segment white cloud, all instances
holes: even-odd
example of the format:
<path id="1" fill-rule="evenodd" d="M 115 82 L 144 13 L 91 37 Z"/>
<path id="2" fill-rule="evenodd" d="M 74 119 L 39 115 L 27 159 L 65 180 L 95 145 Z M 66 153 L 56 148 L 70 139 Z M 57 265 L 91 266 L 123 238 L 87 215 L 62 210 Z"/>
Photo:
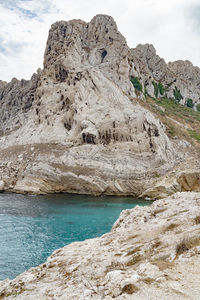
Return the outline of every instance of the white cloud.
<path id="1" fill-rule="evenodd" d="M 4 0 L 0 0 L 0 79 L 5 80 L 9 80 L 13 77 L 28 79 L 38 67 L 42 67 L 43 55 L 50 25 L 59 20 L 67 20 L 78 18 L 88 21 L 95 15 L 101 13 L 112 15 L 117 23 L 119 29 L 126 38 L 130 47 L 134 47 L 139 43 L 152 43 L 157 50 L 157 53 L 167 61 L 181 59 L 189 59 L 196 65 L 200 66 L 199 55 L 200 42 L 199 31 L 196 27 L 200 24 L 196 8 L 199 8 L 199 0 L 170 0 L 166 1 L 154 0 L 142 0 L 138 1 L 128 0 L 103 0 L 99 1 L 89 0 L 81 1 L 83 0 L 10 0 L 6 2 Z"/>

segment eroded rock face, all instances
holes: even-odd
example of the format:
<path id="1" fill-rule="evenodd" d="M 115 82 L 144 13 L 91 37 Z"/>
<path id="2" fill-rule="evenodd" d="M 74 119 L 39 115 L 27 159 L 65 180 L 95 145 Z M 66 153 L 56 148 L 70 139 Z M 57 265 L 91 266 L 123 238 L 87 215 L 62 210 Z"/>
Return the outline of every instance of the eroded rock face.
<path id="1" fill-rule="evenodd" d="M 154 80 L 157 81 L 161 81 L 165 80 L 167 70 L 167 66 L 164 60 L 157 55 L 156 52 L 155 48 L 150 44 L 144 44 L 146 45 L 139 44 L 135 49 L 131 49 L 131 54 L 132 54 L 136 69 L 136 72 L 138 69 L 139 73 L 140 74 L 147 78 L 146 79 L 147 83 L 152 83 L 150 82 Z M 149 78 L 146 77 L 149 75 Z"/>
<path id="2" fill-rule="evenodd" d="M 131 75 L 135 77 L 139 78 L 143 86 L 143 92 L 145 92 L 149 95 L 153 97 L 160 97 L 164 96 L 168 98 L 172 98 L 178 101 L 182 104 L 187 105 L 187 100 L 190 99 L 193 101 L 194 108 L 200 101 L 200 68 L 193 66 L 191 62 L 181 60 L 167 63 L 161 58 L 156 54 L 156 51 L 153 45 L 147 44 L 143 45 L 139 44 L 136 48 L 132 49 L 130 56 L 134 65 L 131 71 Z M 154 83 L 158 84 L 162 84 L 164 90 L 160 92 L 158 88 L 158 93 L 157 95 L 154 87 Z M 176 90 L 180 91 L 180 97 L 176 99 L 174 93 Z"/>
<path id="3" fill-rule="evenodd" d="M 47 299 L 99 299 L 162 299 L 166 300 L 171 299 L 198 299 L 200 292 L 199 282 L 200 278 L 199 266 L 200 240 L 199 236 L 200 224 L 199 208 L 200 204 L 200 193 L 177 193 L 172 197 L 154 202 L 150 207 L 137 207 L 133 209 L 123 211 L 110 232 L 99 238 L 73 243 L 61 249 L 57 250 L 49 257 L 45 263 L 22 274 L 12 281 L 8 280 L 0 282 L 0 296 L 4 299 L 28 300 L 36 299 L 40 300 Z"/>
<path id="4" fill-rule="evenodd" d="M 33 75 L 30 81 L 24 80 L 19 81 L 14 77 L 10 83 L 0 82 L 0 131 L 2 134 L 6 132 L 20 127 L 25 121 L 27 112 L 29 111 L 32 105 L 39 78 L 39 74 L 33 74 Z"/>
<path id="5" fill-rule="evenodd" d="M 25 102 L 29 106 L 26 115 L 19 113 L 20 121 L 20 127 L 1 139 L 1 155 L 0 160 L 2 177 L 7 188 L 15 191 L 41 193 L 65 191 L 70 192 L 101 194 L 101 193 L 125 195 L 130 194 L 137 195 L 141 194 L 142 190 L 149 187 L 152 175 L 156 172 L 163 174 L 172 168 L 180 159 L 180 155 L 176 154 L 173 146 L 167 136 L 163 124 L 151 113 L 139 105 L 134 99 L 135 91 L 130 79 L 131 71 L 134 66 L 130 62 L 130 51 L 123 36 L 119 32 L 113 18 L 105 15 L 98 15 L 92 19 L 90 23 L 86 23 L 80 20 L 63 21 L 53 24 L 50 30 L 44 57 L 44 69 L 36 79 L 24 84 L 28 87 L 28 95 L 30 95 L 30 88 L 34 87 L 34 100 Z M 8 83 L 4 89 L 9 89 Z M 19 94 L 24 90 L 20 88 Z M 17 86 L 23 83 L 17 82 Z M 22 152 L 18 152 L 20 148 Z"/>

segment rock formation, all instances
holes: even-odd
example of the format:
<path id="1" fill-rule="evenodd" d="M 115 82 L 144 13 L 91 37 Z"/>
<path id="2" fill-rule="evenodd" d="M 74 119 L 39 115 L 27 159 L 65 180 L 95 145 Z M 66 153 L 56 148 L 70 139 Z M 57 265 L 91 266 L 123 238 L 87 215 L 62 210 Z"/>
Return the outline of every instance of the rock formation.
<path id="1" fill-rule="evenodd" d="M 165 127 L 152 108 L 145 106 L 144 98 L 149 95 L 153 97 L 166 96 L 170 98 L 174 97 L 183 104 L 190 98 L 196 106 L 199 100 L 199 68 L 192 66 L 190 62 L 176 62 L 167 64 L 158 56 L 152 45 L 139 45 L 134 49 L 129 49 L 124 38 L 119 32 L 112 16 L 98 15 L 88 23 L 79 20 L 63 21 L 53 24 L 49 32 L 44 58 L 44 69 L 38 71 L 29 81 L 13 79 L 10 83 L 0 82 L 0 191 L 4 190 L 24 193 L 28 192 L 38 194 L 60 192 L 118 195 L 135 195 L 144 197 L 161 198 L 179 191 L 200 191 L 200 171 L 199 153 L 190 143 L 177 137 L 169 138 Z M 151 207 L 139 208 L 124 211 L 109 233 L 100 238 L 72 244 L 54 252 L 45 264 L 29 270 L 12 281 L 6 280 L 0 283 L 0 299 L 34 300 L 55 299 L 182 299 L 198 299 L 200 292 L 198 283 L 200 275 L 198 268 L 200 246 L 199 235 L 200 219 L 199 215 L 200 193 L 179 193 L 170 198 L 156 201 Z M 178 120 L 171 120 L 178 124 Z"/>
<path id="2" fill-rule="evenodd" d="M 35 90 L 36 92 L 37 85 L 39 78 L 39 74 L 33 74 L 31 80 L 22 80 L 20 81 L 15 78 L 13 78 L 11 82 L 7 84 L 4 82 L 0 82 L 0 102 L 1 106 L 0 111 L 0 133 L 2 134 L 11 129 L 15 128 L 19 128 L 26 119 L 26 114 L 30 109 L 34 100 Z"/>
<path id="3" fill-rule="evenodd" d="M 143 92 L 145 87 L 149 94 L 153 93 L 151 80 L 169 83 L 173 76 L 179 76 L 180 80 L 184 80 L 181 69 L 177 63 L 166 65 L 164 61 L 157 56 L 153 47 L 149 45 L 139 46 L 135 49 L 129 49 L 125 39 L 119 32 L 113 18 L 105 15 L 97 15 L 88 23 L 79 20 L 63 21 L 53 24 L 49 32 L 44 58 L 44 69 L 33 75 L 30 81 L 13 79 L 10 83 L 0 82 L 0 128 L 1 132 L 0 141 L 0 178 L 4 183 L 4 189 L 9 191 L 38 193 L 67 192 L 92 194 L 139 195 L 152 188 L 155 183 L 159 185 L 157 176 L 162 183 L 164 177 L 176 167 L 178 163 L 186 159 L 187 151 L 179 146 L 179 141 L 171 140 L 167 137 L 165 126 L 148 110 L 137 100 L 144 95 L 135 88 L 129 79 L 136 76 L 141 78 Z M 170 193 L 183 190 L 180 183 L 170 188 Z M 198 68 L 195 74 L 192 67 L 188 67 L 190 71 L 188 78 L 198 76 Z"/>
<path id="4" fill-rule="evenodd" d="M 134 100 L 135 92 L 130 80 L 131 67 L 128 59 L 130 51 L 123 36 L 118 32 L 117 27 L 111 16 L 98 15 L 89 24 L 79 20 L 63 21 L 53 24 L 50 30 L 44 57 L 44 69 L 32 77 L 31 81 L 18 81 L 14 79 L 9 83 L 1 88 L 1 128 L 3 135 L 1 139 L 1 154 L 0 158 L 1 178 L 5 183 L 5 189 L 21 192 L 29 192 L 40 193 L 66 191 L 71 192 L 101 194 L 139 194 L 143 191 L 145 184 L 149 187 L 149 179 L 155 171 L 164 174 L 176 164 L 178 158 L 161 122 L 148 111 L 143 108 Z"/>
<path id="5" fill-rule="evenodd" d="M 174 99 L 178 101 L 182 104 L 187 105 L 187 100 L 191 98 L 194 107 L 200 103 L 200 68 L 193 66 L 191 62 L 178 60 L 180 61 L 171 62 L 167 64 L 164 60 L 157 55 L 155 49 L 152 45 L 148 44 L 143 45 L 139 44 L 135 49 L 131 49 L 131 57 L 135 67 L 132 71 L 132 75 L 140 80 L 143 87 L 143 92 L 152 97 L 159 97 L 165 96 L 165 97 Z M 177 95 L 176 91 L 180 92 Z"/>
<path id="6" fill-rule="evenodd" d="M 199 213 L 200 203 L 200 193 L 178 193 L 172 197 L 156 201 L 149 207 L 137 207 L 133 209 L 123 211 L 113 227 L 112 231 L 99 238 L 73 243 L 61 249 L 57 250 L 49 257 L 45 263 L 20 275 L 13 280 L 5 280 L 0 283 L 0 299 L 33 300 L 56 299 L 69 300 L 114 299 L 128 299 L 132 300 L 161 299 L 166 300 L 199 299 L 200 289 L 199 283 L 200 277 L 199 265 L 200 261 L 200 217 Z"/>

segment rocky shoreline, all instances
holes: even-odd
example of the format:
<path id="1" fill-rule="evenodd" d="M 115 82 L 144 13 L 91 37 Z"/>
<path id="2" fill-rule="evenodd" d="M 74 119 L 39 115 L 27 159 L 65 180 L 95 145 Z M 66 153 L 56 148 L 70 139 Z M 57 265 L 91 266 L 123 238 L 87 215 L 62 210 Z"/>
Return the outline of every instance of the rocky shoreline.
<path id="1" fill-rule="evenodd" d="M 5 280 L 0 283 L 0 299 L 32 300 L 57 299 L 81 299 L 140 299 L 198 299 L 200 292 L 199 280 L 200 276 L 199 268 L 200 256 L 200 218 L 199 214 L 200 200 L 200 193 L 185 192 L 175 194 L 171 197 L 155 201 L 150 207 L 137 207 L 133 209 L 123 211 L 113 226 L 112 231 L 99 238 L 73 243 L 61 249 L 55 251 L 44 264 L 29 270 L 18 276 L 13 280 Z"/>

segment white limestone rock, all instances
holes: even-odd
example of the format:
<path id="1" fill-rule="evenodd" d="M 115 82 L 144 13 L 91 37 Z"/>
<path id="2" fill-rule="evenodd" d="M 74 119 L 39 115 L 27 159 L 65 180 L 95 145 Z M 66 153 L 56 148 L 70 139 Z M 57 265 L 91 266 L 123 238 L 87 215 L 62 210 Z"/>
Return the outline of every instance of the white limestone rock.
<path id="1" fill-rule="evenodd" d="M 200 278 L 199 263 L 200 263 L 199 248 L 200 243 L 199 234 L 200 227 L 199 218 L 200 193 L 192 193 L 186 192 L 176 194 L 171 197 L 157 201 L 148 207 L 138 207 L 123 211 L 110 232 L 101 237 L 71 244 L 55 251 L 44 264 L 29 270 L 18 276 L 13 280 L 7 280 L 0 282 L 0 298 L 5 299 L 27 300 L 38 299 L 99 299 L 156 299 L 166 300 L 171 299 L 198 299 L 200 292 L 199 282 Z"/>
<path id="2" fill-rule="evenodd" d="M 157 83 L 161 83 L 166 90 L 162 96 L 159 92 L 157 97 L 163 96 L 174 99 L 174 89 L 177 87 L 183 97 L 180 101 L 181 104 L 186 105 L 189 98 L 193 100 L 194 108 L 200 101 L 200 68 L 193 66 L 191 62 L 187 61 L 180 61 L 182 60 L 167 63 L 161 58 L 156 54 L 156 51 L 153 45 L 147 44 L 143 45 L 139 44 L 135 49 L 131 49 L 131 55 L 133 63 L 132 71 L 131 72 L 132 76 L 139 78 L 143 86 L 143 91 L 146 87 L 147 92 L 150 96 L 155 97 L 153 82 Z"/>
<path id="3" fill-rule="evenodd" d="M 10 85 L 22 85 L 31 87 L 34 95 L 34 99 L 25 114 L 20 114 L 20 124 L 18 130 L 13 123 L 15 113 L 10 112 L 10 116 L 2 128 L 10 128 L 5 141 L 0 146 L 1 150 L 0 161 L 9 158 L 13 163 L 15 170 L 0 168 L 0 173 L 7 182 L 6 187 L 18 192 L 46 193 L 51 192 L 71 192 L 91 194 L 140 195 L 144 189 L 150 188 L 152 175 L 156 172 L 163 174 L 170 170 L 180 161 L 181 155 L 176 152 L 165 131 L 165 127 L 152 113 L 145 109 L 134 100 L 135 91 L 130 79 L 132 64 L 129 58 L 131 54 L 124 37 L 120 34 L 112 17 L 101 15 L 97 15 L 88 23 L 79 20 L 63 21 L 53 24 L 50 30 L 44 57 L 44 71 L 39 70 L 31 82 L 19 82 L 15 79 Z M 8 84 L 5 88 L 15 92 Z M 36 150 L 32 153 L 33 145 Z M 9 182 L 5 177 L 10 177 Z M 155 51 L 151 49 L 151 54 Z"/>

